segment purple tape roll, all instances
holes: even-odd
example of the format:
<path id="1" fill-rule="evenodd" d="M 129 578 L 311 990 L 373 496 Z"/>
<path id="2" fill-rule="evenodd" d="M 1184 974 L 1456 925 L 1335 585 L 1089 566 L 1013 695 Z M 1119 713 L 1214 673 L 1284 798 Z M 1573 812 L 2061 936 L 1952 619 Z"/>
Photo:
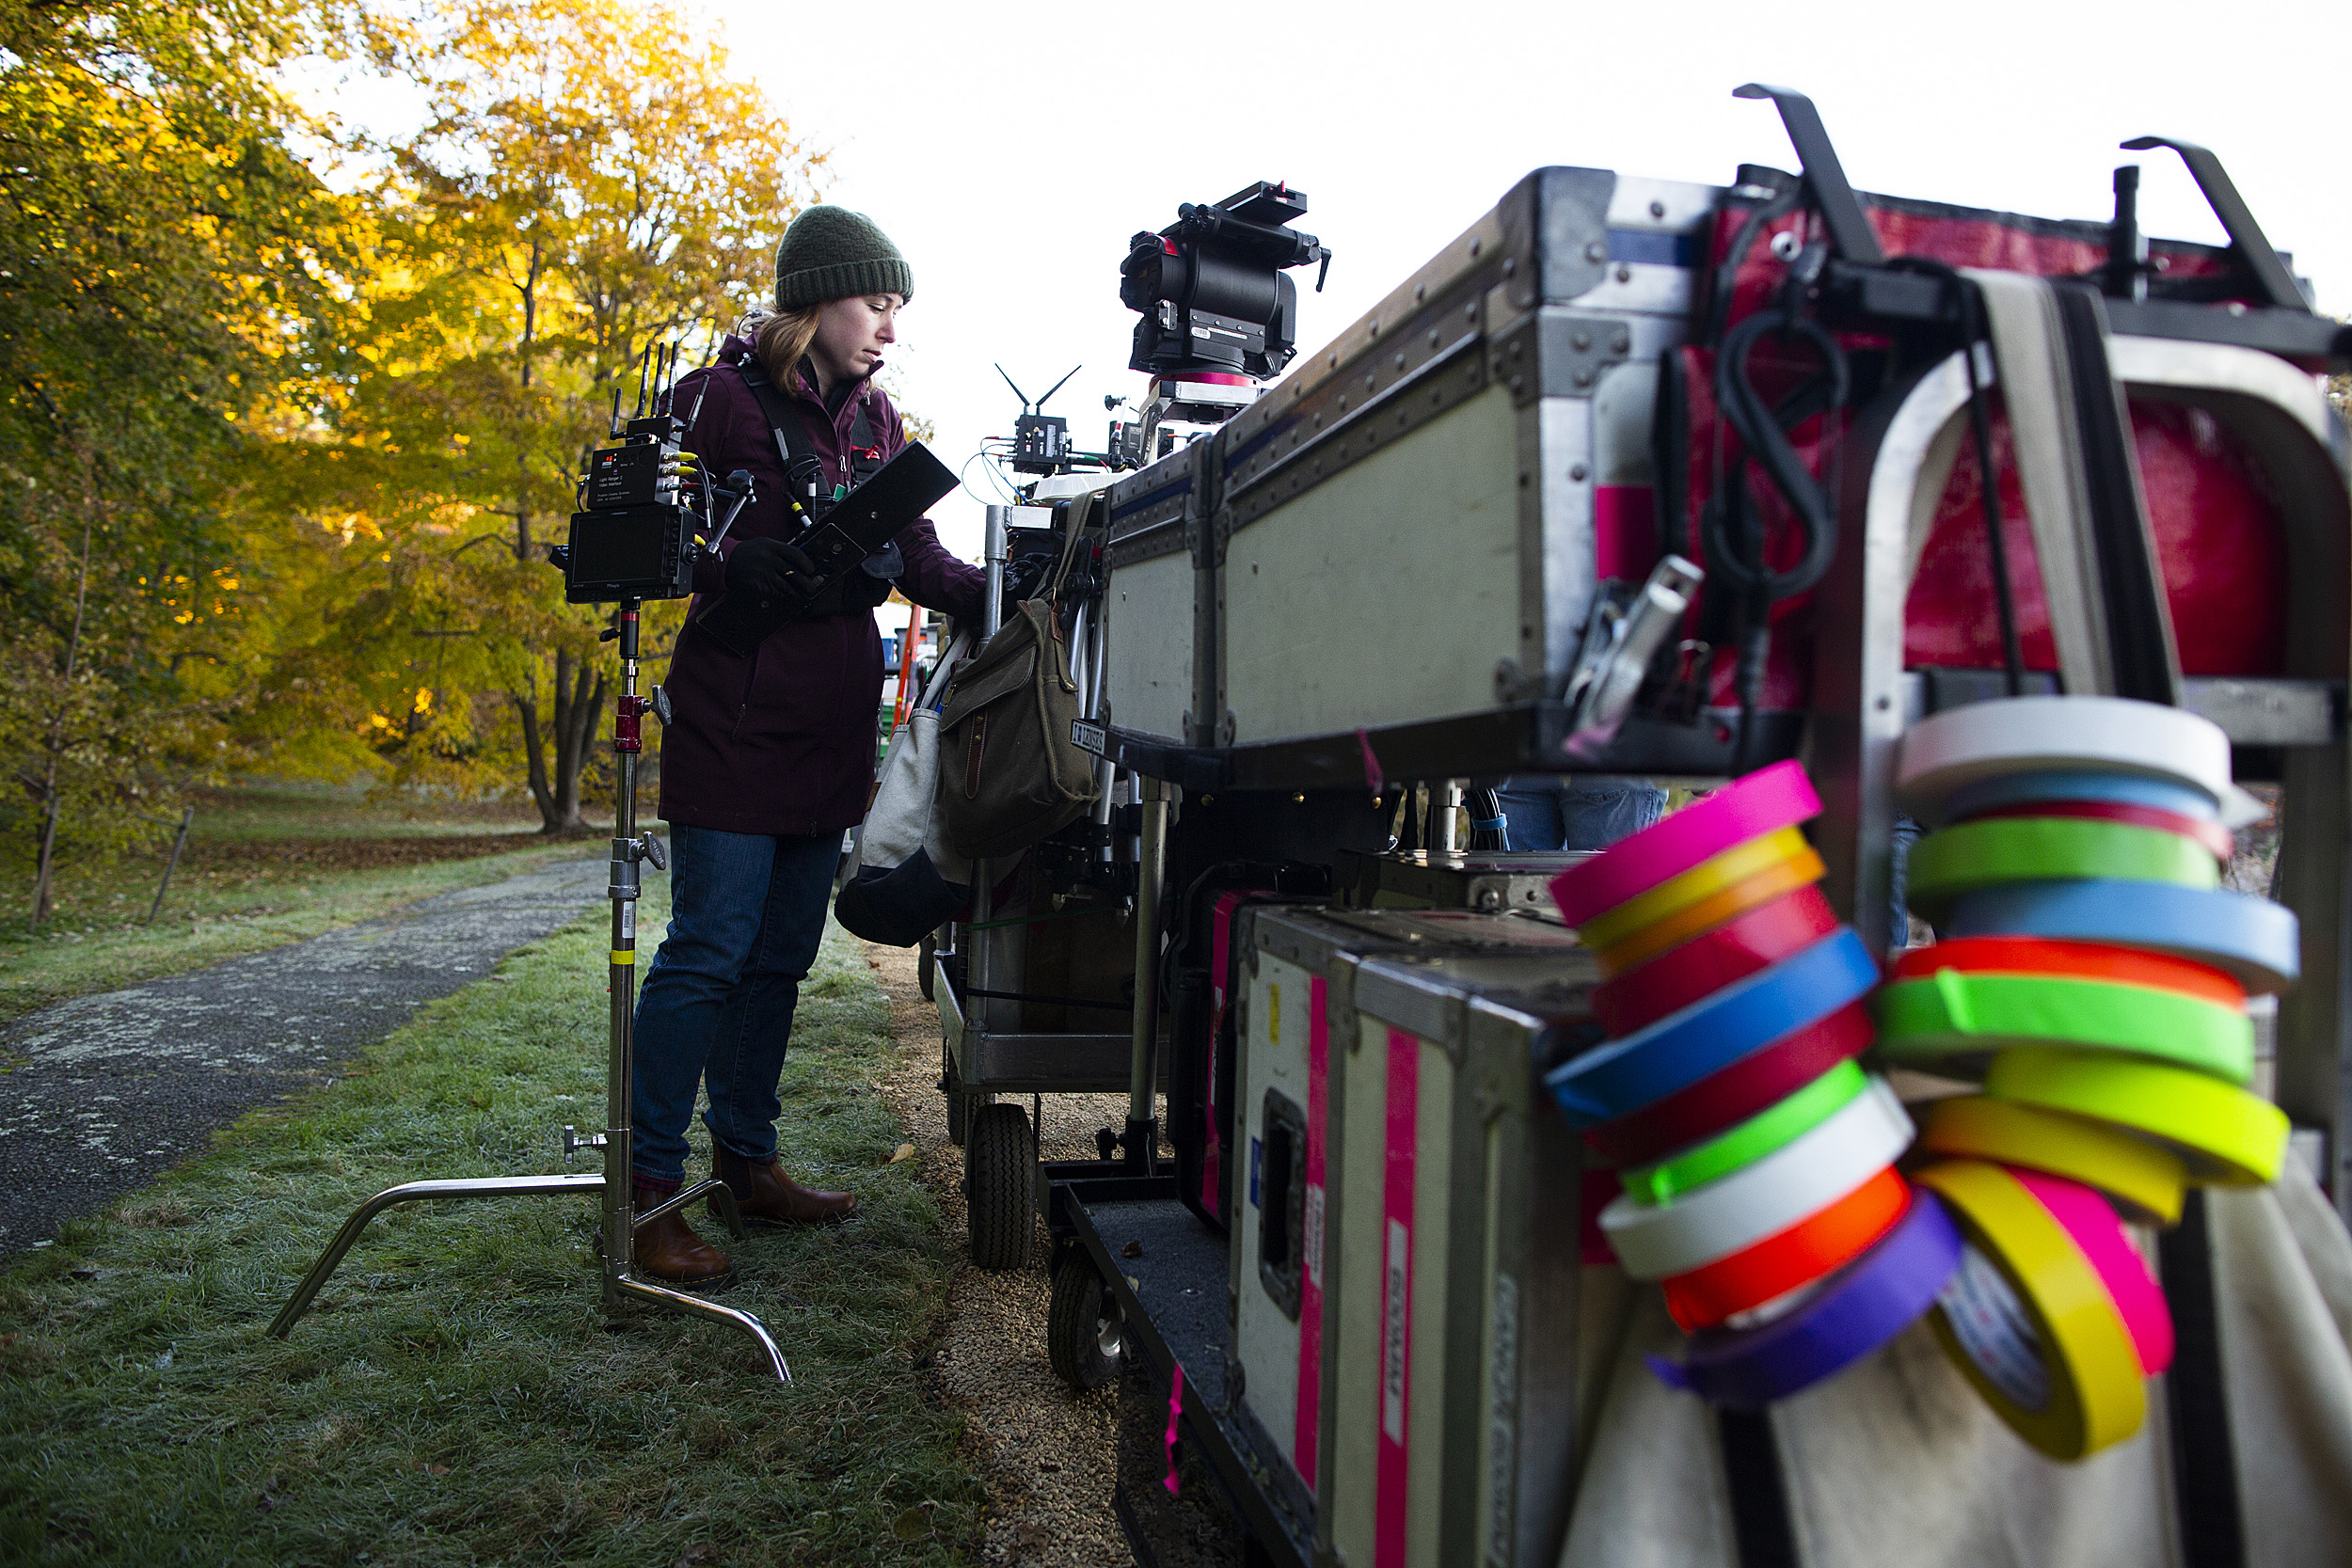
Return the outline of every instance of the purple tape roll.
<path id="1" fill-rule="evenodd" d="M 1813 1298 L 1784 1317 L 1751 1330 L 1704 1332 L 1694 1337 L 1680 1364 L 1656 1354 L 1645 1357 L 1653 1372 L 1667 1385 L 1733 1409 L 1758 1409 L 1833 1375 L 1885 1344 L 1928 1310 L 1959 1264 L 1963 1244 L 1962 1234 L 1935 1196 L 1915 1186 L 1908 1213 L 1883 1240 L 1820 1287 Z"/>

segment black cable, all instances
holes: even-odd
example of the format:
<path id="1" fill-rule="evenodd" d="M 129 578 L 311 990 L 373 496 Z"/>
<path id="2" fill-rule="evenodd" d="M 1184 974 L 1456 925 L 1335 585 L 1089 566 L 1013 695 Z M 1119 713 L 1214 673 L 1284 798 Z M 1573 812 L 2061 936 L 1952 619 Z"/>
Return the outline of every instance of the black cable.
<path id="1" fill-rule="evenodd" d="M 1473 821 L 1468 846 L 1471 851 L 1503 851 L 1508 849 L 1507 827 L 1482 827 L 1481 822 L 1500 822 L 1504 816 L 1497 791 L 1490 788 L 1473 788 L 1465 791 L 1464 801 Z"/>
<path id="2" fill-rule="evenodd" d="M 1740 713 L 1733 758 L 1734 772 L 1745 772 L 1753 763 L 1754 722 L 1769 657 L 1772 604 L 1817 586 L 1836 555 L 1836 521 L 1829 500 L 1787 435 L 1818 412 L 1827 415 L 1845 405 L 1851 387 L 1851 369 L 1841 347 L 1825 328 L 1784 305 L 1745 318 L 1725 334 L 1715 367 L 1715 393 L 1724 417 L 1744 447 L 1705 524 L 1707 548 L 1720 578 L 1736 596 L 1740 610 L 1735 689 Z M 1767 335 L 1804 341 L 1822 358 L 1822 372 L 1777 406 L 1767 404 L 1747 372 L 1755 345 Z M 1765 559 L 1764 527 L 1747 506 L 1748 466 L 1758 465 L 1788 503 L 1804 548 L 1797 563 L 1774 573 Z"/>

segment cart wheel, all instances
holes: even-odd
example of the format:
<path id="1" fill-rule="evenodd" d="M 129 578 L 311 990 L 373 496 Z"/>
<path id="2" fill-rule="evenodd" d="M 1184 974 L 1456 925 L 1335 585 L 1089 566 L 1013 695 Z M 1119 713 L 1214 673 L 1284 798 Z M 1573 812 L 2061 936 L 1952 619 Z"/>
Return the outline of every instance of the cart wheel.
<path id="1" fill-rule="evenodd" d="M 1026 1263 L 1033 1227 L 1034 1150 L 1025 1113 L 1017 1104 L 991 1103 L 975 1107 L 969 1123 L 966 1154 L 969 1236 L 974 1263 L 981 1269 L 999 1271 L 1017 1269 Z"/>
<path id="2" fill-rule="evenodd" d="M 1049 1358 L 1055 1373 L 1074 1388 L 1083 1391 L 1100 1387 L 1119 1375 L 1123 1346 L 1123 1318 L 1113 1293 L 1107 1290 L 1083 1247 L 1073 1247 L 1066 1252 L 1054 1275 L 1047 1330 Z"/>
<path id="3" fill-rule="evenodd" d="M 936 942 L 934 936 L 925 935 L 918 943 L 918 983 L 920 994 L 927 1002 L 935 1001 L 934 985 Z"/>

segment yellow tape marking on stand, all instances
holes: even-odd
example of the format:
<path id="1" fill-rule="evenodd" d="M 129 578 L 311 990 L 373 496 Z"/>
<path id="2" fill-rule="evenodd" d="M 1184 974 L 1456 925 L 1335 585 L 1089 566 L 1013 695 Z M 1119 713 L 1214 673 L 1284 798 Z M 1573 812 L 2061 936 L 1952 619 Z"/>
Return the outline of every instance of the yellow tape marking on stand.
<path id="1" fill-rule="evenodd" d="M 633 950 L 612 949 L 611 953 L 611 960 L 613 965 L 628 967 L 634 965 L 635 955 Z"/>
<path id="2" fill-rule="evenodd" d="M 1581 941 L 1597 950 L 1613 947 L 1637 933 L 1758 874 L 1811 852 L 1802 832 L 1793 826 L 1746 840 L 1595 917 L 1578 928 Z"/>
<path id="3" fill-rule="evenodd" d="M 1939 1100 L 1928 1108 L 1921 1123 L 1919 1147 L 1941 1155 L 1984 1160 L 2046 1173 L 2090 1186 L 2168 1226 L 2178 1221 L 2187 1175 L 2182 1162 L 2174 1153 L 2129 1133 L 2079 1117 L 1978 1094 Z"/>
<path id="4" fill-rule="evenodd" d="M 1982 1326 L 1954 1327 L 1950 1292 L 1931 1315 L 1933 1329 L 1957 1366 L 2012 1430 L 2037 1449 L 2056 1459 L 2074 1461 L 2130 1436 L 2145 1420 L 2146 1386 L 2122 1319 L 2096 1272 L 2056 1219 L 2010 1174 L 1989 1163 L 1963 1159 L 1931 1164 L 1913 1179 L 1948 1201 L 1972 1243 L 2010 1287 L 2038 1343 L 2048 1389 L 2038 1409 L 2020 1402 L 1968 1342 L 1986 1338 Z"/>

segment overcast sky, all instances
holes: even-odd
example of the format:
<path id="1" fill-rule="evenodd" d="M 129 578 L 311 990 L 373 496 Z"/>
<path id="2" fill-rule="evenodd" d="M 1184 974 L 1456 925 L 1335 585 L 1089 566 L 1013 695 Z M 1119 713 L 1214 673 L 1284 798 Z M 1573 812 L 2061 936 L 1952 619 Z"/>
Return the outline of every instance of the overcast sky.
<path id="1" fill-rule="evenodd" d="M 1302 293 L 1301 348 L 1329 340 L 1537 166 L 1565 163 L 1722 184 L 1741 161 L 1796 166 L 1772 106 L 1729 96 L 1751 79 L 1811 94 L 1858 188 L 2057 217 L 2106 218 L 2114 165 L 2143 161 L 2142 222 L 2160 236 L 2219 240 L 2219 230 L 2170 153 L 2120 153 L 2122 138 L 2158 133 L 2216 148 L 2268 234 L 2317 285 L 2323 309 L 2352 306 L 2352 214 L 2344 177 L 2352 3 L 2296 0 L 2251 14 L 2174 3 L 1802 4 L 1200 4 L 844 7 L 709 0 L 701 8 L 743 77 L 760 83 L 808 138 L 832 150 L 828 198 L 872 214 L 911 258 L 917 287 L 895 360 L 903 402 L 937 424 L 941 454 L 959 467 L 984 436 L 1009 434 L 1015 404 L 989 366 L 998 360 L 1033 395 L 1079 362 L 1086 367 L 1052 403 L 1089 449 L 1102 444 L 1104 394 L 1139 395 L 1145 377 L 1125 368 L 1133 316 L 1118 305 L 1116 266 L 1133 231 L 1172 222 L 1178 202 L 1215 200 L 1258 178 L 1286 180 L 1310 194 L 1309 230 L 1335 250 L 1327 293 Z M 979 500 L 960 495 L 935 514 L 951 548 L 977 551 Z"/>

